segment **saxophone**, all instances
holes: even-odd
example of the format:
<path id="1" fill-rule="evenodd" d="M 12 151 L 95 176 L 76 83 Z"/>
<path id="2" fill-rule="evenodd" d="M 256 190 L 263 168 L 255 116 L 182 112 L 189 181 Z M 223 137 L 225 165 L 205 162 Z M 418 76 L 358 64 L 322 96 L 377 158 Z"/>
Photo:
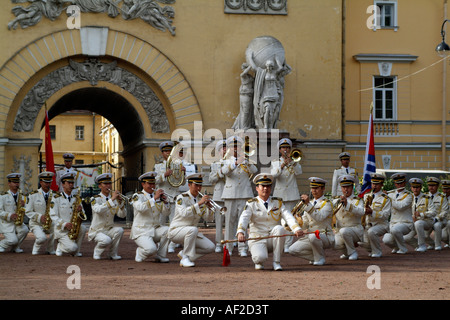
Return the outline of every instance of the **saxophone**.
<path id="1" fill-rule="evenodd" d="M 52 224 L 52 220 L 50 216 L 49 209 L 50 211 L 50 205 L 52 198 L 52 194 L 50 191 L 49 196 L 48 200 L 47 198 L 46 210 L 44 215 L 45 217 L 45 222 L 43 225 L 43 229 L 48 231 L 50 228 Z"/>
<path id="2" fill-rule="evenodd" d="M 80 189 L 79 188 L 78 194 L 75 196 L 76 200 L 73 205 L 73 210 L 71 220 L 72 227 L 68 235 L 70 239 L 76 241 L 78 238 L 81 225 L 82 221 L 88 220 L 84 212 L 83 211 L 78 209 L 82 202 L 82 199 L 79 194 L 80 193 Z"/>
<path id="3" fill-rule="evenodd" d="M 370 217 L 368 214 L 364 214 L 361 219 L 361 223 L 364 228 L 365 228 L 370 226 Z M 365 205 L 365 209 L 370 208 L 371 204 L 372 206 L 374 195 L 373 197 L 373 192 L 372 192 L 367 195 Z"/>
<path id="4" fill-rule="evenodd" d="M 22 191 L 19 189 L 17 200 L 16 210 L 15 213 L 17 216 L 17 217 L 14 223 L 15 223 L 16 226 L 20 226 L 23 224 L 24 220 L 25 213 L 25 209 L 22 205 L 21 199 L 22 195 Z M 26 201 L 26 197 L 25 195 L 23 200 Z"/>

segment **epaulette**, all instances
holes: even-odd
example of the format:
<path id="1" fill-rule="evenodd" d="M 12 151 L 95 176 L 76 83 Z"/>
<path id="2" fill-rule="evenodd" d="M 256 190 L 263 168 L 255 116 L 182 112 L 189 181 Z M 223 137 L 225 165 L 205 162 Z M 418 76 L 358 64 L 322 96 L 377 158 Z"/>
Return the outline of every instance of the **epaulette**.
<path id="1" fill-rule="evenodd" d="M 386 198 L 388 198 L 388 195 L 384 193 L 381 193 L 381 197 L 382 196 Z"/>
<path id="2" fill-rule="evenodd" d="M 38 193 L 38 190 L 35 190 L 31 192 L 28 194 L 31 195 Z"/>
<path id="3" fill-rule="evenodd" d="M 57 194 L 53 195 L 53 198 L 58 198 L 62 196 L 60 193 L 55 193 Z"/>
<path id="4" fill-rule="evenodd" d="M 273 200 L 278 200 L 283 201 L 283 199 L 279 197 L 272 197 Z"/>
<path id="5" fill-rule="evenodd" d="M 256 198 L 252 198 L 248 200 L 247 199 L 247 203 L 249 203 L 254 202 L 259 200 L 255 197 Z"/>

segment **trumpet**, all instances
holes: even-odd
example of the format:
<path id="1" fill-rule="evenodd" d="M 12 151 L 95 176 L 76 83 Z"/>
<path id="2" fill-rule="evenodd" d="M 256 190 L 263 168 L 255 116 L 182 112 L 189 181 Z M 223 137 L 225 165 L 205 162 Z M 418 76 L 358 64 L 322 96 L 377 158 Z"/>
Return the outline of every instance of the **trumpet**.
<path id="1" fill-rule="evenodd" d="M 165 198 L 166 198 L 170 200 L 174 200 L 175 198 L 175 196 L 170 195 L 164 192 L 165 193 L 160 194 Z"/>
<path id="2" fill-rule="evenodd" d="M 224 213 L 228 210 L 227 209 L 226 207 L 223 207 L 217 204 L 214 200 L 210 199 L 209 198 L 209 203 L 211 204 L 213 208 L 220 211 L 221 213 L 222 214 L 226 214 Z M 204 196 L 203 194 L 199 192 L 198 194 L 202 197 Z"/>
<path id="3" fill-rule="evenodd" d="M 119 192 L 119 194 L 118 194 L 121 199 L 127 203 L 129 203 L 131 200 L 132 199 L 128 197 Z M 110 189 L 107 190 L 110 191 L 112 194 L 112 190 Z"/>

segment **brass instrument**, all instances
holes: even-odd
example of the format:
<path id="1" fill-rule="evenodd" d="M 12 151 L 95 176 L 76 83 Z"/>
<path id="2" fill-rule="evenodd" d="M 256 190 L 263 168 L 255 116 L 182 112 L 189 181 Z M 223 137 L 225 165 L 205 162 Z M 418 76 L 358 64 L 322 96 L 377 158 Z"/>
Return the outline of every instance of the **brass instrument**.
<path id="1" fill-rule="evenodd" d="M 15 223 L 15 225 L 19 226 L 23 224 L 25 213 L 25 209 L 22 205 L 21 199 L 22 195 L 22 191 L 19 189 L 17 200 L 16 210 L 15 213 L 17 216 L 17 217 L 14 223 Z M 25 195 L 23 200 L 26 201 L 26 197 Z"/>
<path id="2" fill-rule="evenodd" d="M 294 207 L 291 212 L 298 223 L 301 228 L 303 226 L 303 222 L 302 215 L 304 210 L 307 205 L 305 204 L 303 200 L 299 201 Z"/>
<path id="3" fill-rule="evenodd" d="M 125 202 L 123 203 L 129 203 L 131 202 L 131 198 L 126 196 L 119 192 L 119 196 L 122 200 L 123 201 Z M 111 189 L 108 189 L 108 191 L 110 191 L 112 193 Z"/>
<path id="4" fill-rule="evenodd" d="M 50 216 L 50 207 L 52 196 L 52 192 L 49 192 L 49 196 L 47 200 L 46 208 L 44 216 L 45 217 L 45 221 L 43 225 L 42 226 L 44 230 L 50 230 L 52 224 L 52 220 Z"/>
<path id="5" fill-rule="evenodd" d="M 244 153 L 246 157 L 250 157 L 254 155 L 257 149 L 257 147 L 255 143 L 247 136 L 246 138 L 245 136 Z"/>
<path id="6" fill-rule="evenodd" d="M 209 202 L 213 208 L 220 211 L 221 213 L 222 214 L 226 214 L 224 213 L 228 210 L 227 209 L 226 207 L 223 207 L 217 204 L 214 200 L 210 199 L 209 198 Z M 199 192 L 198 194 L 202 197 L 204 196 L 203 194 Z"/>
<path id="7" fill-rule="evenodd" d="M 168 182 L 172 187 L 179 187 L 185 183 L 185 172 L 181 170 L 182 164 L 181 160 L 177 158 L 178 159 L 174 159 L 174 155 L 178 156 L 180 149 L 182 149 L 182 144 L 175 142 L 175 144 L 171 151 L 171 152 L 166 162 L 166 170 L 172 170 L 172 174 L 166 178 Z M 173 160 L 178 160 L 180 161 L 176 161 L 177 163 Z"/>
<path id="8" fill-rule="evenodd" d="M 295 162 L 300 162 L 302 158 L 303 155 L 301 150 L 296 148 L 293 148 L 290 154 L 290 158 Z"/>
<path id="9" fill-rule="evenodd" d="M 81 204 L 83 200 L 80 196 L 80 188 L 79 190 L 76 196 L 75 195 L 76 200 L 73 205 L 73 211 L 70 223 L 72 224 L 72 227 L 68 235 L 70 239 L 76 241 L 78 238 L 81 225 L 82 221 L 88 220 L 87 219 L 87 217 L 83 211 L 78 209 Z"/>
<path id="10" fill-rule="evenodd" d="M 170 200 L 174 200 L 175 198 L 175 197 L 164 192 L 163 194 L 162 192 L 162 196 Z"/>
<path id="11" fill-rule="evenodd" d="M 365 207 L 366 210 L 368 208 L 372 205 L 373 201 L 373 194 L 372 192 L 366 196 Z M 361 219 L 361 223 L 364 228 L 367 226 L 369 226 L 369 216 L 368 214 L 364 214 Z"/>

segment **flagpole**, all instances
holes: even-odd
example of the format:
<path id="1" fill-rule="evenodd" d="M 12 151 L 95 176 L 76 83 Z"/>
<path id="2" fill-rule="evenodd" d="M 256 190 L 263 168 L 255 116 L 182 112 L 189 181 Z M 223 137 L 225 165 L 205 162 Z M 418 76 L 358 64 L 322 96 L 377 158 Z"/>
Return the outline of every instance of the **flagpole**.
<path id="1" fill-rule="evenodd" d="M 365 193 L 366 193 L 372 190 L 371 183 L 371 174 L 376 172 L 375 150 L 374 143 L 373 120 L 373 102 L 371 102 L 370 108 L 370 112 L 368 128 L 364 165 L 363 181 L 359 197 L 363 198 Z"/>

